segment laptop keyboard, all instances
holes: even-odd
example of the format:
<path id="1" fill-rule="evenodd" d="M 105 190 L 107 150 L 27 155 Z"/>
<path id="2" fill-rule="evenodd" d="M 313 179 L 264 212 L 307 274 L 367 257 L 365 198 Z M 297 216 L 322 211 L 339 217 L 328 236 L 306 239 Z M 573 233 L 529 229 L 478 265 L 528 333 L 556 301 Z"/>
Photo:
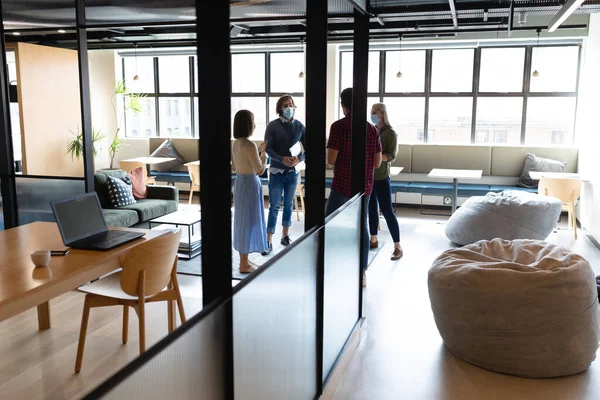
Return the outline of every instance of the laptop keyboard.
<path id="1" fill-rule="evenodd" d="M 131 234 L 131 232 L 116 230 L 112 230 L 105 232 L 101 233 L 77 242 L 78 245 L 93 244 L 98 244 L 102 247 L 111 246 L 118 238 L 122 236 L 126 236 Z"/>

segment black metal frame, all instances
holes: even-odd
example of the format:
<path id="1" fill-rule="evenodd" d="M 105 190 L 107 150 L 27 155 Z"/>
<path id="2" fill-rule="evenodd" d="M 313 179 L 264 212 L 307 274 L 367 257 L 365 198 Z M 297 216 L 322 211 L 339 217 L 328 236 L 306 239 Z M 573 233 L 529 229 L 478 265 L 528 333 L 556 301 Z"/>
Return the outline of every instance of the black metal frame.
<path id="1" fill-rule="evenodd" d="M 468 97 L 473 99 L 471 121 L 470 144 L 476 144 L 477 118 L 477 107 L 479 98 L 497 97 L 514 98 L 523 98 L 523 110 L 521 124 L 521 131 L 520 146 L 525 144 L 527 109 L 529 98 L 566 97 L 572 97 L 576 99 L 575 114 L 577 110 L 577 104 L 581 62 L 582 45 L 577 43 L 559 44 L 521 45 L 509 46 L 481 46 L 473 48 L 474 54 L 472 88 L 471 92 L 433 92 L 431 86 L 432 81 L 433 53 L 434 49 L 422 49 L 425 53 L 425 74 L 424 91 L 407 93 L 393 92 L 386 92 L 385 84 L 386 70 L 387 66 L 385 62 L 388 52 L 396 52 L 398 49 L 382 50 L 374 50 L 380 52 L 379 92 L 367 92 L 367 97 L 378 97 L 383 102 L 385 98 L 408 97 L 417 97 L 425 99 L 424 121 L 423 132 L 423 143 L 428 143 L 432 140 L 429 136 L 429 122 L 430 110 L 429 103 L 431 98 L 450 97 Z M 575 92 L 530 92 L 533 49 L 537 47 L 578 47 L 579 49 L 576 85 Z M 481 69 L 481 56 L 483 51 L 487 49 L 498 49 L 501 48 L 521 48 L 525 50 L 524 62 L 523 85 L 522 92 L 483 92 L 479 90 L 479 84 Z M 339 50 L 340 67 L 338 80 L 341 87 L 343 66 L 341 62 L 342 54 L 352 50 Z M 420 49 L 400 50 L 403 51 L 414 51 Z M 573 123 L 577 122 L 575 117 Z M 571 145 L 574 140 L 573 135 L 572 139 Z"/>

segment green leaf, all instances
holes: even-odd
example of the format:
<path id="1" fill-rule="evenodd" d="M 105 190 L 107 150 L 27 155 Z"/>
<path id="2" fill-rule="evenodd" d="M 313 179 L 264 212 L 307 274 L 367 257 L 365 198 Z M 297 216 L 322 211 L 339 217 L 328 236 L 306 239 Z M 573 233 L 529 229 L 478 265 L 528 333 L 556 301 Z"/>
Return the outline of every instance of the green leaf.
<path id="1" fill-rule="evenodd" d="M 126 89 L 126 85 L 124 80 L 120 80 L 116 83 L 115 88 L 115 94 L 118 95 L 122 95 L 126 94 L 127 90 Z"/>
<path id="2" fill-rule="evenodd" d="M 146 96 L 142 95 L 134 94 L 129 95 L 129 108 L 136 114 L 141 113 L 143 110 L 143 106 L 141 100 L 141 99 Z"/>

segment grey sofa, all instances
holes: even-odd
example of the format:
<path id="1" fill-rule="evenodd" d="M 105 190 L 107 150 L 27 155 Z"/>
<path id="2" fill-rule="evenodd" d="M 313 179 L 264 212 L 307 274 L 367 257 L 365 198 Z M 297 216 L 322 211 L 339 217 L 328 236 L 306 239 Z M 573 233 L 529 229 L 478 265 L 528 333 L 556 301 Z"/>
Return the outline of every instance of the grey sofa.
<path id="1" fill-rule="evenodd" d="M 134 204 L 117 208 L 112 208 L 109 200 L 107 186 L 108 175 L 117 178 L 122 178 L 126 175 L 125 171 L 118 169 L 114 170 L 105 170 L 97 171 L 94 176 L 95 190 L 97 193 L 107 225 L 117 227 L 133 227 L 148 228 L 148 221 L 155 218 L 177 211 L 179 202 L 178 195 L 178 188 L 171 186 L 148 185 L 148 198 L 139 200 Z"/>

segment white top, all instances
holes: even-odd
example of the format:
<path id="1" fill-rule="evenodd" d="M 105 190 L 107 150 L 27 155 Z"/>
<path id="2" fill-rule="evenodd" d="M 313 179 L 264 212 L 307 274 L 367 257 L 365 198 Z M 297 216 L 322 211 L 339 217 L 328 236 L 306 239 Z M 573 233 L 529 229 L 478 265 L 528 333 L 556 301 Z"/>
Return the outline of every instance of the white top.
<path id="1" fill-rule="evenodd" d="M 546 178 L 570 179 L 581 179 L 580 175 L 576 173 L 553 172 L 530 171 L 529 174 L 532 179 L 538 180 L 545 177 Z"/>
<path id="2" fill-rule="evenodd" d="M 176 160 L 175 158 L 159 157 L 155 157 L 150 156 L 146 157 L 139 157 L 126 160 L 122 160 L 128 162 L 140 162 L 146 164 L 158 164 L 162 163 Z"/>
<path id="3" fill-rule="evenodd" d="M 457 179 L 461 178 L 466 179 L 481 179 L 482 175 L 482 170 L 468 170 L 446 169 L 442 169 L 434 168 L 428 175 L 429 177 L 434 178 L 440 178 Z"/>

